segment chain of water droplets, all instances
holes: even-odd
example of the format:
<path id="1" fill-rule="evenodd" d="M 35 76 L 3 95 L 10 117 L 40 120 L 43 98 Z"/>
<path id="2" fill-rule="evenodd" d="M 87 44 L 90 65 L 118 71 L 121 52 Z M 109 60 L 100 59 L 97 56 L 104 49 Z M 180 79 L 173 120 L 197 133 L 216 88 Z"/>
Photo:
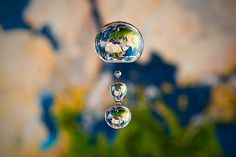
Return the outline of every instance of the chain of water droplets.
<path id="1" fill-rule="evenodd" d="M 97 54 L 102 61 L 110 63 L 130 63 L 135 61 L 139 59 L 142 54 L 144 46 L 143 38 L 139 30 L 131 24 L 124 22 L 120 21 L 116 21 L 103 26 L 97 34 L 95 38 L 95 49 Z M 105 115 L 105 120 L 109 126 L 115 129 L 120 129 L 126 127 L 129 123 L 131 119 L 131 114 L 128 108 L 123 105 L 122 102 L 123 98 L 127 95 L 127 88 L 125 84 L 121 82 L 117 81 L 110 86 L 110 93 L 112 97 L 115 101 L 115 105 L 106 110 Z M 121 71 L 117 70 L 114 74 L 118 81 L 122 74 Z"/>
<path id="2" fill-rule="evenodd" d="M 110 87 L 110 92 L 112 97 L 116 102 L 117 104 L 121 104 L 121 102 L 126 95 L 127 93 L 127 87 L 124 83 L 120 82 L 117 82 L 113 84 Z M 121 71 L 118 70 L 114 72 L 114 76 L 118 79 L 120 78 L 122 74 Z"/>
<path id="3" fill-rule="evenodd" d="M 131 119 L 131 114 L 128 108 L 122 105 L 122 101 L 125 96 L 126 96 L 127 92 L 127 85 L 121 82 L 116 82 L 110 86 L 110 93 L 113 99 L 115 100 L 116 104 L 110 108 L 105 112 L 105 119 L 108 125 L 113 128 L 116 129 L 120 129 L 126 127 L 129 123 Z M 116 71 L 115 70 L 114 75 L 118 80 L 120 78 L 122 74 L 121 71 Z"/>

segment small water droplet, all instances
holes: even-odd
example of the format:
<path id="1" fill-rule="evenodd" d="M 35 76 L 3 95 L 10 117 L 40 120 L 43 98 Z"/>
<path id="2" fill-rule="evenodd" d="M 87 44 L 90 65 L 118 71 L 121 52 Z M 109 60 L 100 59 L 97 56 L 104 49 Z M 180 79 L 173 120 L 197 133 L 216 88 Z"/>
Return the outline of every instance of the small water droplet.
<path id="1" fill-rule="evenodd" d="M 116 101 L 122 101 L 125 96 L 126 96 L 127 92 L 127 87 L 124 83 L 118 82 L 115 83 L 110 86 L 110 91 L 112 98 Z"/>
<path id="2" fill-rule="evenodd" d="M 121 71 L 118 70 L 114 72 L 114 75 L 118 80 L 121 75 L 122 75 Z"/>

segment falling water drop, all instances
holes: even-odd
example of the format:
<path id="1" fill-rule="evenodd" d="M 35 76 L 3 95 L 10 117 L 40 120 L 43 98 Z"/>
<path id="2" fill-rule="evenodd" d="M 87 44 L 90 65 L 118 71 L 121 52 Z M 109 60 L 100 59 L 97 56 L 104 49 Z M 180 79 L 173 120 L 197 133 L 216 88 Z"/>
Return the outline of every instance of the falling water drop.
<path id="1" fill-rule="evenodd" d="M 126 96 L 127 92 L 127 87 L 124 83 L 118 82 L 115 83 L 110 86 L 110 92 L 113 99 L 118 102 L 122 101 L 125 96 Z"/>
<path id="2" fill-rule="evenodd" d="M 131 114 L 128 108 L 124 106 L 118 105 L 114 105 L 105 112 L 105 120 L 106 122 L 111 128 L 116 129 L 120 129 L 126 127 L 129 123 L 131 119 Z"/>
<path id="3" fill-rule="evenodd" d="M 116 21 L 118 22 L 113 22 L 106 25 L 101 28 L 97 35 L 95 39 L 95 46 L 96 52 L 100 58 L 101 59 L 106 62 L 113 63 L 128 63 L 136 61 L 141 55 L 143 51 L 144 45 L 143 37 L 138 29 L 132 25 L 126 22 Z"/>
<path id="4" fill-rule="evenodd" d="M 122 75 L 121 71 L 118 70 L 114 72 L 114 75 L 118 80 L 121 75 Z"/>

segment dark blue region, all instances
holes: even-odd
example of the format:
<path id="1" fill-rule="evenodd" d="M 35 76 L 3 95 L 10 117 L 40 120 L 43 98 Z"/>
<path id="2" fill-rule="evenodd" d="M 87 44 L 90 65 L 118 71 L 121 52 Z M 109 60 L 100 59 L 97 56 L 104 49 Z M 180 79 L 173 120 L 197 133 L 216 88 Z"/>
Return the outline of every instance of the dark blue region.
<path id="1" fill-rule="evenodd" d="M 51 43 L 51 44 L 55 50 L 59 50 L 60 48 L 59 42 L 58 41 L 54 36 L 52 32 L 50 27 L 46 25 L 42 28 L 41 33 L 42 34 L 48 38 Z"/>
<path id="2" fill-rule="evenodd" d="M 211 88 L 207 86 L 192 86 L 194 87 L 180 88 L 177 87 L 172 93 L 168 94 L 164 94 L 163 97 L 164 102 L 173 110 L 174 110 L 179 120 L 181 126 L 186 126 L 188 125 L 190 120 L 193 116 L 198 114 L 202 112 L 206 107 L 209 103 L 210 99 L 210 96 Z M 181 110 L 178 105 L 179 102 L 178 101 L 180 96 L 184 96 L 183 95 L 188 99 L 186 107 L 184 110 Z"/>
<path id="3" fill-rule="evenodd" d="M 217 124 L 216 125 L 216 133 L 220 144 L 224 151 L 224 157 L 236 157 L 236 143 L 235 145 L 236 137 L 236 123 L 228 124 L 230 123 L 219 123 Z"/>
<path id="4" fill-rule="evenodd" d="M 91 130 L 90 135 L 91 133 L 89 144 L 94 145 L 96 144 L 98 137 L 99 136 L 101 132 L 105 134 L 107 139 L 108 139 L 109 144 L 110 143 L 112 143 L 116 140 L 115 139 L 117 132 L 116 130 L 109 127 L 106 123 L 104 119 L 96 121 L 96 123 L 90 128 Z M 85 122 L 83 122 L 81 114 L 78 114 L 78 116 L 76 120 L 77 120 L 78 125 L 82 128 L 83 128 L 83 125 L 81 125 Z"/>
<path id="5" fill-rule="evenodd" d="M 27 6 L 29 4 L 29 0 L 0 0 L 0 26 L 5 30 L 9 30 L 21 28 L 22 29 L 30 30 L 32 31 L 31 27 L 26 23 L 25 22 L 23 18 L 23 14 L 24 10 Z M 44 26 L 40 32 L 34 32 L 36 33 L 40 33 L 44 35 L 50 41 L 52 45 L 55 50 L 58 50 L 60 47 L 59 43 L 52 33 L 49 26 Z"/>
<path id="6" fill-rule="evenodd" d="M 13 29 L 17 28 L 30 29 L 30 26 L 24 22 L 24 21 L 22 18 L 23 11 L 28 4 L 29 2 L 29 0 L 0 0 L 0 23 L 3 29 L 6 30 Z"/>
<path id="7" fill-rule="evenodd" d="M 53 94 L 49 92 L 46 92 L 42 94 L 41 99 L 41 105 L 42 111 L 41 118 L 43 123 L 47 129 L 48 135 L 48 137 L 42 142 L 41 147 L 42 150 L 47 150 L 51 148 L 56 142 L 58 137 L 58 129 L 55 121 L 55 117 L 54 117 L 52 112 L 52 108 L 54 104 L 54 98 Z"/>
<path id="8" fill-rule="evenodd" d="M 121 81 L 126 83 L 128 82 L 132 83 L 136 85 L 142 85 L 144 86 L 153 85 L 159 88 L 162 83 L 167 82 L 173 85 L 174 86 L 176 85 L 175 76 L 176 71 L 176 67 L 163 61 L 159 56 L 152 53 L 151 59 L 149 63 L 145 65 L 139 64 L 134 62 L 132 63 L 119 63 L 112 65 L 108 64 L 110 63 L 105 63 L 103 67 L 104 72 L 105 71 L 111 71 L 112 74 L 115 70 L 119 70 L 123 73 L 120 79 Z"/>
<path id="9" fill-rule="evenodd" d="M 104 119 L 103 119 L 99 121 L 92 127 L 92 134 L 96 137 L 93 139 L 95 139 L 93 143 L 96 144 L 96 140 L 98 136 L 98 134 L 99 136 L 101 132 L 105 133 L 105 134 L 107 138 L 109 143 L 113 143 L 115 140 L 115 139 L 117 132 L 115 129 L 113 129 L 107 125 Z"/>

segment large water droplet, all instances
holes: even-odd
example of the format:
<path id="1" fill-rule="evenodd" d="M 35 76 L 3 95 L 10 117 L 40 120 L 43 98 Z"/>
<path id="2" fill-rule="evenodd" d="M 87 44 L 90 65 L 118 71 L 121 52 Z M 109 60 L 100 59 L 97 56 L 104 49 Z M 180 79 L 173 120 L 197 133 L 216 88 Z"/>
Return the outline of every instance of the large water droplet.
<path id="1" fill-rule="evenodd" d="M 126 63 L 133 62 L 138 59 L 141 55 L 143 51 L 143 45 L 144 47 L 143 38 L 139 30 L 129 23 L 119 21 L 117 22 L 110 23 L 101 28 L 101 29 L 98 33 L 95 39 L 95 48 L 97 53 L 102 60 L 106 62 L 117 63 Z"/>
<path id="2" fill-rule="evenodd" d="M 126 96 L 127 92 L 127 87 L 124 83 L 118 82 L 115 83 L 110 86 L 110 92 L 113 99 L 118 102 L 122 101 L 125 96 Z"/>
<path id="3" fill-rule="evenodd" d="M 116 129 L 120 129 L 126 127 L 129 123 L 131 119 L 131 114 L 128 108 L 124 106 L 118 105 L 114 105 L 105 112 L 105 120 L 106 122 L 111 128 Z"/>

